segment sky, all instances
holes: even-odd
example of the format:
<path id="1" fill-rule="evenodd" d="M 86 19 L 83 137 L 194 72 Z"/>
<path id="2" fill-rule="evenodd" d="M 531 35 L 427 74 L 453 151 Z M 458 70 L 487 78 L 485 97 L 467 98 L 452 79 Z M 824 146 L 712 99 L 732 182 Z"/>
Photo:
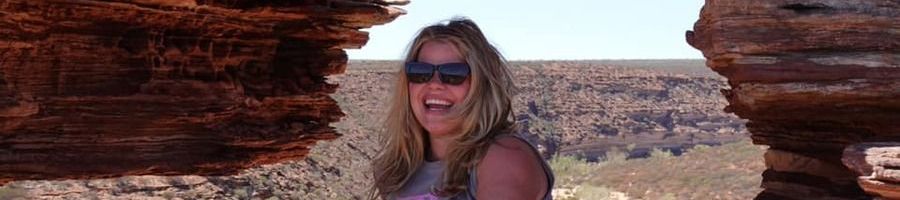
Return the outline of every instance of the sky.
<path id="1" fill-rule="evenodd" d="M 457 16 L 468 17 L 478 24 L 488 39 L 508 60 L 576 60 L 599 59 L 703 59 L 702 54 L 685 43 L 684 32 L 693 29 L 693 24 L 697 21 L 704 0 L 557 0 L 553 1 L 523 0 L 411 0 L 411 3 L 400 7 L 408 12 L 392 22 L 363 30 L 369 32 L 370 40 L 363 48 L 347 50 L 350 59 L 400 60 L 405 53 L 405 49 L 416 33 L 423 27 Z"/>

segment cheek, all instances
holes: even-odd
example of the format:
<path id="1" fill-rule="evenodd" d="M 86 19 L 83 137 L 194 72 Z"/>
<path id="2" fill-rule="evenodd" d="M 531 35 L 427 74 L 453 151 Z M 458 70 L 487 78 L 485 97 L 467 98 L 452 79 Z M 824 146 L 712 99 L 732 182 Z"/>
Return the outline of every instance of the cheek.
<path id="1" fill-rule="evenodd" d="M 415 84 L 417 85 L 412 84 L 408 84 L 408 96 L 410 100 L 411 101 L 412 101 L 420 96 L 419 93 L 421 92 L 421 88 L 422 88 L 421 84 Z"/>
<path id="2" fill-rule="evenodd" d="M 408 89 L 407 93 L 408 91 L 408 96 L 409 98 L 413 98 L 417 92 L 416 91 L 416 87 L 414 85 L 410 84 L 408 84 L 407 89 Z"/>
<path id="3" fill-rule="evenodd" d="M 452 88 L 454 89 L 455 97 L 456 95 L 459 101 L 460 101 L 464 100 L 469 91 L 471 86 L 470 82 L 472 82 L 470 80 L 466 80 L 465 82 L 458 87 Z"/>

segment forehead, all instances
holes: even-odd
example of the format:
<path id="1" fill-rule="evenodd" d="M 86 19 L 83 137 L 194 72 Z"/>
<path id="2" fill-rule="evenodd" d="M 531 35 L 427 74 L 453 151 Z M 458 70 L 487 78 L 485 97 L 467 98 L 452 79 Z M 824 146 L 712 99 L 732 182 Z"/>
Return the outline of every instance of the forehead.
<path id="1" fill-rule="evenodd" d="M 448 42 L 438 40 L 434 40 L 423 43 L 416 60 L 419 62 L 423 62 L 431 64 L 441 64 L 450 63 L 465 62 L 459 51 L 454 45 Z"/>

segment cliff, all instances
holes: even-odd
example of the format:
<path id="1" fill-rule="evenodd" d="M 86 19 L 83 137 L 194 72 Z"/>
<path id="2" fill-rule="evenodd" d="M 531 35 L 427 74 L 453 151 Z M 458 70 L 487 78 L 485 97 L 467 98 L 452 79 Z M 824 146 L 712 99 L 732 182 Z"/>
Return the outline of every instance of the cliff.
<path id="1" fill-rule="evenodd" d="M 773 0 L 755 1 L 733 0 L 707 0 L 693 31 L 687 33 L 687 42 L 702 51 L 707 60 L 707 66 L 727 78 L 731 89 L 722 91 L 730 103 L 726 110 L 748 120 L 747 127 L 755 144 L 770 146 L 765 158 L 768 168 L 763 174 L 762 186 L 765 190 L 756 197 L 760 199 L 857 199 L 883 195 L 868 188 L 866 170 L 851 170 L 842 163 L 843 151 L 851 145 L 870 142 L 900 141 L 900 74 L 900 2 L 892 0 L 847 0 L 843 1 L 821 0 Z M 897 185 L 893 184 L 893 192 L 897 194 Z"/>
<path id="2" fill-rule="evenodd" d="M 360 48 L 369 38 L 359 29 L 389 22 L 406 12 L 393 6 L 409 3 L 401 0 L 317 0 L 287 1 L 223 0 L 49 0 L 43 1 L 10 0 L 0 2 L 0 148 L 0 184 L 14 180 L 43 179 L 101 178 L 128 175 L 213 175 L 232 174 L 249 167 L 304 157 L 316 141 L 335 138 L 339 135 L 328 125 L 344 115 L 330 95 L 338 85 L 326 82 L 326 75 L 344 73 L 347 58 L 343 48 Z"/>

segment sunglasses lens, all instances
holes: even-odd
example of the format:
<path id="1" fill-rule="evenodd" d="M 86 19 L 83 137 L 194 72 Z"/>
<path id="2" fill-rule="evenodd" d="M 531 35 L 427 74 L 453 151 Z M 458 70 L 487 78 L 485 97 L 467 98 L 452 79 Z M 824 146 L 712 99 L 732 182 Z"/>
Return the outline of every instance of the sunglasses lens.
<path id="1" fill-rule="evenodd" d="M 406 72 L 407 78 L 409 82 L 416 83 L 424 83 L 429 81 L 433 75 L 433 66 L 428 64 L 422 63 L 406 63 Z"/>
<path id="2" fill-rule="evenodd" d="M 443 83 L 454 85 L 458 85 L 463 83 L 466 80 L 470 73 L 470 69 L 468 65 L 464 63 L 453 63 L 447 64 L 442 65 L 439 69 L 440 77 Z"/>

